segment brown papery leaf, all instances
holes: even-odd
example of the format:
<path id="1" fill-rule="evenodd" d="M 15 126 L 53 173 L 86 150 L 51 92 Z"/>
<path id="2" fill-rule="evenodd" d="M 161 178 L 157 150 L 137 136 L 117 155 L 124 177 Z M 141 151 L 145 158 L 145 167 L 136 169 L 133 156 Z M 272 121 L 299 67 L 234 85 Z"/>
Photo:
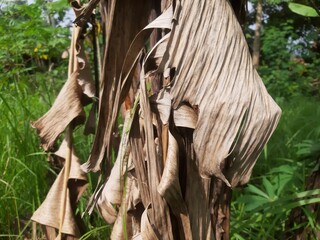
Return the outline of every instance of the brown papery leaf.
<path id="1" fill-rule="evenodd" d="M 181 231 L 180 236 L 182 236 L 186 239 L 192 239 L 191 229 L 189 217 L 187 208 L 183 199 L 180 187 L 179 178 L 179 149 L 178 144 L 173 135 L 169 131 L 168 152 L 165 167 L 163 172 L 162 177 L 157 189 L 161 196 L 164 197 L 178 220 L 179 230 Z"/>
<path id="2" fill-rule="evenodd" d="M 101 194 L 98 200 L 97 205 L 98 208 L 102 214 L 103 218 L 109 223 L 114 223 L 114 219 L 115 213 L 109 206 L 115 206 L 119 207 L 121 204 L 123 196 L 122 195 L 123 193 L 124 179 L 126 171 L 131 168 L 128 164 L 129 156 L 129 138 L 128 129 L 130 129 L 132 121 L 130 111 L 127 111 L 125 121 L 123 128 L 124 130 L 120 145 L 119 152 L 115 163 L 111 171 L 110 177 L 106 182 L 104 186 Z M 109 210 L 104 212 L 105 205 Z"/>
<path id="3" fill-rule="evenodd" d="M 84 171 L 99 171 L 104 160 L 103 176 L 107 176 L 102 187 L 95 192 L 90 203 L 90 211 L 95 205 L 107 223 L 114 224 L 111 239 L 228 239 L 231 193 L 231 188 L 247 183 L 259 154 L 275 129 L 282 112 L 269 95 L 252 63 L 248 48 L 240 26 L 228 0 L 135 1 L 127 0 L 101 1 L 101 13 L 105 36 L 104 57 L 100 83 L 98 125 L 90 156 L 87 162 L 81 166 Z M 84 120 L 83 107 L 94 94 L 90 78 L 91 73 L 80 37 L 85 22 L 98 0 L 92 0 L 87 6 L 81 6 L 77 0 L 73 3 L 79 25 L 74 29 L 69 66 L 69 78 L 51 110 L 43 117 L 34 123 L 40 133 L 45 149 L 49 149 L 62 131 L 71 123 L 75 125 Z M 48 226 L 47 231 L 53 233 L 51 227 L 57 228 L 60 219 L 53 219 L 61 205 L 59 188 L 61 184 L 61 173 L 44 203 L 35 214 L 34 220 Z M 73 236 L 80 234 L 73 222 L 71 208 L 82 192 L 76 183 L 81 180 L 81 175 L 74 174 L 71 169 L 70 177 L 74 176 L 73 186 L 75 194 L 70 191 L 65 222 L 63 232 Z M 124 127 L 118 131 L 117 121 L 120 107 L 126 98 Z M 43 215 L 44 219 L 40 218 L 44 207 L 52 211 L 51 216 Z M 113 150 L 117 154 L 115 164 L 111 169 Z M 62 150 L 55 154 L 63 158 L 65 154 Z M 94 124 L 94 110 L 89 121 Z M 148 24 L 157 14 L 161 15 Z"/>
<path id="4" fill-rule="evenodd" d="M 166 36 L 159 41 L 164 43 L 164 45 L 160 44 L 156 45 L 147 56 L 143 63 L 140 75 L 141 98 L 140 103 L 143 118 L 144 140 L 145 154 L 145 158 L 147 161 L 147 176 L 151 203 L 150 208 L 146 208 L 142 216 L 141 233 L 142 238 L 148 238 L 152 239 L 156 236 L 161 239 L 173 239 L 172 225 L 170 217 L 169 207 L 157 190 L 159 184 L 161 179 L 161 175 L 163 170 L 162 161 L 159 148 L 160 147 L 159 142 L 156 147 L 156 140 L 153 127 L 153 123 L 155 123 L 159 133 L 160 122 L 157 122 L 153 113 L 152 113 L 147 91 L 146 86 L 146 78 L 145 71 L 147 70 L 148 63 L 153 60 L 152 57 L 157 58 L 161 57 L 157 53 L 162 52 L 162 48 L 167 45 Z M 161 16 L 148 26 L 157 27 L 162 27 L 171 28 L 172 14 L 173 9 L 170 6 Z M 165 109 L 170 108 L 170 104 L 163 98 L 164 102 L 163 103 L 164 109 L 162 116 L 163 121 L 166 121 L 167 115 Z M 149 228 L 150 224 L 156 229 L 156 232 Z M 154 61 L 160 64 L 161 61 Z M 161 102 L 160 98 L 156 100 Z"/>
<path id="5" fill-rule="evenodd" d="M 65 216 L 63 222 L 62 233 L 75 237 L 80 238 L 80 232 L 74 214 L 76 208 L 76 204 L 79 199 L 85 190 L 88 184 L 86 176 L 84 172 L 80 168 L 80 161 L 73 151 L 70 172 L 69 176 L 68 185 L 66 208 Z M 60 214 L 60 210 L 62 206 L 63 202 L 62 190 L 63 186 L 64 175 L 65 167 L 60 172 L 57 178 L 51 188 L 46 198 L 39 208 L 35 211 L 31 219 L 43 225 L 53 228 L 58 229 L 61 219 L 59 219 Z M 54 155 L 53 157 L 58 157 L 64 159 L 66 155 L 67 149 L 67 144 L 64 140 L 59 149 Z M 54 231 L 47 228 L 46 232 L 53 237 Z M 56 238 L 50 238 L 51 240 Z"/>
<path id="6" fill-rule="evenodd" d="M 174 109 L 178 108 L 180 104 L 185 102 L 198 109 L 198 121 L 194 133 L 194 146 L 201 175 L 206 178 L 215 176 L 225 181 L 228 186 L 230 181 L 233 187 L 247 182 L 251 174 L 251 170 L 264 145 L 270 137 L 276 126 L 280 116 L 281 110 L 268 94 L 261 80 L 253 66 L 247 45 L 240 26 L 232 10 L 228 1 L 223 0 L 203 1 L 181 1 L 181 7 L 177 4 L 177 19 L 174 23 L 168 47 L 169 60 L 166 65 L 169 68 L 175 68 L 175 74 L 170 93 Z M 231 153 L 233 157 L 230 171 L 224 174 L 228 177 L 228 181 L 222 172 L 221 165 Z M 231 148 L 240 130 L 240 135 L 236 146 L 232 152 Z"/>
<path id="7" fill-rule="evenodd" d="M 101 10 L 103 22 L 105 24 L 106 38 L 106 42 L 101 80 L 98 124 L 97 129 L 100 129 L 96 133 L 90 156 L 88 160 L 82 167 L 85 171 L 96 171 L 100 170 L 100 162 L 106 157 L 109 167 L 111 164 L 111 147 L 118 148 L 117 144 L 114 140 L 113 134 L 115 130 L 115 125 L 121 103 L 127 94 L 128 90 L 121 93 L 122 82 L 119 80 L 123 66 L 127 66 L 125 75 L 129 74 L 128 71 L 132 70 L 135 63 L 130 62 L 131 65 L 125 64 L 125 59 L 129 48 L 133 40 L 140 30 L 147 25 L 150 11 L 150 3 L 143 0 L 135 1 L 128 0 L 122 1 L 111 0 L 107 2 L 102 0 L 101 5 Z M 134 59 L 139 60 L 135 54 Z M 142 49 L 140 48 L 138 52 Z"/>
<path id="8" fill-rule="evenodd" d="M 36 121 L 32 123 L 32 126 L 36 128 L 41 139 L 42 146 L 46 151 L 50 150 L 58 137 L 66 128 L 73 120 L 73 125 L 76 125 L 84 122 L 85 118 L 85 114 L 80 100 L 82 91 L 77 81 L 78 73 L 74 72 L 70 77 L 61 90 L 52 107 L 46 114 Z"/>
<path id="9" fill-rule="evenodd" d="M 32 126 L 36 128 L 40 136 L 42 145 L 46 151 L 50 150 L 58 137 L 72 121 L 73 126 L 83 123 L 85 120 L 85 113 L 82 107 L 90 102 L 90 98 L 94 97 L 95 88 L 92 79 L 90 67 L 84 52 L 83 39 L 81 36 L 83 29 L 78 26 L 73 26 L 72 39 L 70 49 L 71 52 L 69 60 L 68 78 L 50 110 L 46 114 L 36 121 L 32 123 Z M 74 10 L 77 16 L 81 7 L 79 4 L 75 4 Z"/>
<path id="10" fill-rule="evenodd" d="M 133 204 L 133 191 L 135 191 L 135 180 L 130 173 L 126 179 L 126 182 L 124 194 L 123 194 L 121 206 L 120 206 L 117 218 L 115 223 L 113 227 L 110 239 L 114 240 L 131 239 L 135 235 L 139 234 L 140 232 L 140 217 L 137 218 L 139 219 L 135 219 L 135 216 L 131 213 L 129 213 L 130 209 L 130 205 Z"/>

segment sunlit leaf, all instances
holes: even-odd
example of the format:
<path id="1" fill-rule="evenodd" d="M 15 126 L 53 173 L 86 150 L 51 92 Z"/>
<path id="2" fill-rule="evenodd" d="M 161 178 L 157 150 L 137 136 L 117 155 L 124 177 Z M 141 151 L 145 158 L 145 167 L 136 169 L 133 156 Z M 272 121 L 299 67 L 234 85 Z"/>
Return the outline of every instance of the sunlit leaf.
<path id="1" fill-rule="evenodd" d="M 317 11 L 313 8 L 309 6 L 297 3 L 289 2 L 288 5 L 289 9 L 293 12 L 306 17 L 319 17 L 319 15 Z"/>

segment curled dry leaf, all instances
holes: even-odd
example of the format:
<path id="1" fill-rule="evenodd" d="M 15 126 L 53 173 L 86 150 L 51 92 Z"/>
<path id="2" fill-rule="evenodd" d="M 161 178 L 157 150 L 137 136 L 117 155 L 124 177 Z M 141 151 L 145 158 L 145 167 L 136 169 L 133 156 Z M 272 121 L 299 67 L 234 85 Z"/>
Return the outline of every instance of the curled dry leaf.
<path id="1" fill-rule="evenodd" d="M 116 219 L 117 213 L 116 209 L 120 207 L 122 201 L 123 195 L 124 176 L 130 167 L 128 165 L 129 161 L 129 146 L 128 142 L 129 138 L 129 134 L 128 129 L 130 129 L 132 123 L 132 119 L 130 111 L 127 111 L 123 128 L 124 130 L 120 145 L 118 156 L 114 165 L 111 171 L 110 177 L 106 182 L 104 186 L 101 194 L 97 202 L 97 206 L 103 217 L 108 223 L 113 224 Z"/>
<path id="2" fill-rule="evenodd" d="M 87 180 L 85 175 L 80 168 L 80 160 L 75 156 L 71 142 L 72 136 L 72 127 L 85 122 L 85 115 L 83 106 L 89 103 L 94 94 L 95 90 L 92 81 L 91 70 L 86 58 L 83 42 L 83 28 L 78 26 L 73 27 L 69 64 L 68 79 L 60 92 L 51 109 L 43 116 L 31 125 L 37 129 L 40 136 L 43 148 L 47 151 L 52 149 L 55 142 L 61 133 L 68 127 L 66 135 L 66 141 L 63 142 L 59 150 L 55 153 L 55 157 L 65 159 L 65 166 L 61 171 L 49 192 L 45 200 L 32 216 L 32 220 L 44 225 L 46 233 L 48 239 L 55 239 L 55 229 L 60 229 L 57 238 L 61 239 L 61 234 L 65 234 L 67 239 L 71 239 L 80 237 L 80 232 L 76 222 L 80 219 L 75 218 L 76 203 L 86 188 Z M 81 8 L 79 4 L 74 7 L 76 15 L 79 13 L 78 8 Z"/>
<path id="3" fill-rule="evenodd" d="M 186 102 L 192 106 L 198 106 L 198 119 L 194 134 L 194 145 L 201 176 L 208 178 L 215 176 L 225 181 L 228 186 L 230 181 L 233 187 L 247 182 L 251 173 L 252 168 L 263 147 L 276 127 L 281 112 L 279 108 L 268 94 L 261 80 L 253 66 L 247 45 L 240 26 L 228 1 L 222 0 L 214 0 L 209 3 L 205 1 L 183 1 L 183 6 L 176 10 L 178 17 L 174 23 L 168 46 L 169 59 L 166 65 L 170 68 L 175 68 L 175 74 L 170 93 L 172 100 L 172 106 L 174 110 L 182 103 Z M 232 160 L 232 170 L 226 174 L 228 179 L 223 174 L 220 166 L 231 153 L 235 154 Z M 236 139 L 238 133 L 240 135 L 234 151 L 230 153 L 232 145 Z"/>
<path id="4" fill-rule="evenodd" d="M 68 182 L 67 201 L 65 214 L 64 218 L 63 223 L 62 233 L 75 237 L 79 238 L 81 236 L 74 213 L 76 206 L 76 204 L 86 188 L 88 183 L 85 173 L 80 169 L 80 161 L 73 150 L 70 172 Z M 41 206 L 35 211 L 31 219 L 32 220 L 39 223 L 47 228 L 49 227 L 47 234 L 51 236 L 50 240 L 55 238 L 55 230 L 50 229 L 50 228 L 58 229 L 60 224 L 61 219 L 59 219 L 60 210 L 62 206 L 63 202 L 63 198 L 61 189 L 63 188 L 63 183 L 65 171 L 64 167 L 60 172 Z M 67 144 L 64 140 L 58 151 L 51 155 L 55 158 L 64 159 L 66 155 L 67 149 Z"/>
<path id="5" fill-rule="evenodd" d="M 114 0 L 107 3 L 102 3 L 103 13 L 105 13 L 104 20 L 112 26 L 110 28 L 108 24 L 106 30 L 108 39 L 106 40 L 105 56 L 102 73 L 102 77 L 99 112 L 98 127 L 99 131 L 97 131 L 92 149 L 91 154 L 87 162 L 82 166 L 84 171 L 96 171 L 100 170 L 101 161 L 106 157 L 109 162 L 111 161 L 111 146 L 114 146 L 114 142 L 112 142 L 112 136 L 120 106 L 128 92 L 128 87 L 132 82 L 132 76 L 140 54 L 146 41 L 152 32 L 154 28 L 171 28 L 172 8 L 170 8 L 166 11 L 153 22 L 147 25 L 150 11 L 150 3 L 143 0 L 135 1 L 127 0 L 121 4 Z"/>
<path id="6" fill-rule="evenodd" d="M 53 105 L 51 109 L 43 116 L 36 121 L 32 123 L 32 126 L 36 128 L 41 140 L 42 146 L 46 151 L 51 150 L 56 140 L 59 136 L 66 128 L 71 122 L 75 125 L 85 122 L 85 114 L 83 110 L 82 105 L 80 100 L 82 92 L 80 87 L 77 82 L 77 77 L 78 73 L 74 72 L 70 77 L 63 87 Z"/>
<path id="7" fill-rule="evenodd" d="M 90 98 L 94 97 L 95 88 L 92 79 L 91 70 L 84 51 L 82 32 L 84 29 L 78 26 L 73 26 L 72 38 L 70 48 L 70 52 L 68 78 L 50 110 L 43 116 L 31 124 L 37 130 L 41 139 L 42 146 L 46 151 L 51 150 L 58 137 L 71 122 L 74 126 L 85 122 L 85 113 L 82 107 L 90 102 Z M 76 5 L 74 9 L 76 15 L 79 14 L 80 5 Z"/>

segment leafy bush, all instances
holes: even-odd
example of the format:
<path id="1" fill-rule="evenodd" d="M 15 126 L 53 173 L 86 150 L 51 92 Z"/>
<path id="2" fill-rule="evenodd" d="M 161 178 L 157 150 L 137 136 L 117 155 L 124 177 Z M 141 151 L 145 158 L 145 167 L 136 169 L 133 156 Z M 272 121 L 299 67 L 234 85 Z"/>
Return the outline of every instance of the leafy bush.
<path id="1" fill-rule="evenodd" d="M 233 239 L 285 239 L 285 231 L 290 231 L 293 229 L 287 229 L 286 224 L 290 217 L 291 212 L 294 208 L 299 207 L 308 214 L 308 221 L 304 223 L 305 227 L 310 226 L 314 229 L 320 229 L 317 225 L 314 213 L 308 212 L 307 205 L 313 203 L 320 203 L 320 189 L 306 190 L 306 180 L 312 170 L 319 168 L 320 144 L 320 127 L 318 123 L 320 112 L 319 102 L 311 98 L 294 98 L 289 101 L 282 104 L 283 114 L 278 127 L 257 163 L 250 184 L 242 190 L 238 190 L 234 192 L 232 207 L 231 211 L 232 215 L 232 220 L 231 224 Z"/>
<path id="2" fill-rule="evenodd" d="M 320 70 L 320 58 L 319 54 L 311 50 L 312 36 L 315 31 L 307 30 L 305 38 L 301 38 L 294 31 L 293 23 L 290 19 L 277 25 L 266 26 L 263 31 L 261 53 L 261 65 L 259 68 L 259 72 L 268 89 L 272 95 L 278 98 L 287 100 L 292 97 L 299 96 L 315 96 L 319 97 L 319 90 L 318 86 L 319 78 L 318 73 Z"/>

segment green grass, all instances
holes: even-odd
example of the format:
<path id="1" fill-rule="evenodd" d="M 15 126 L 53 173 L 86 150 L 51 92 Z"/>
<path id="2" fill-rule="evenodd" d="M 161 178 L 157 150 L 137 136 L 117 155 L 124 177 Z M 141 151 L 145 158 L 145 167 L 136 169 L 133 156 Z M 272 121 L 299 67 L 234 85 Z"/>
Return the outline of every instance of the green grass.
<path id="1" fill-rule="evenodd" d="M 41 103 L 37 94 L 32 95 L 28 93 L 21 83 L 16 83 L 8 86 L 0 92 L 0 123 L 1 121 L 0 130 L 0 192 L 2 193 L 0 199 L 0 236 L 16 239 L 18 235 L 28 234 L 29 228 L 25 227 L 30 225 L 29 219 L 33 211 L 40 203 L 44 195 L 48 189 L 48 181 L 46 179 L 49 167 L 46 161 L 46 156 L 41 152 L 38 139 L 30 125 L 30 123 L 46 106 Z"/>
<path id="2" fill-rule="evenodd" d="M 3 87 L 3 91 L 0 92 L 0 134 L 0 190 L 1 194 L 0 199 L 0 238 L 13 239 L 21 239 L 31 236 L 32 226 L 30 219 L 33 213 L 40 205 L 44 199 L 59 170 L 57 169 L 52 169 L 47 160 L 47 154 L 40 148 L 40 142 L 35 129 L 32 128 L 30 123 L 44 114 L 50 107 L 51 101 L 54 97 L 53 94 L 45 94 L 38 92 L 30 92 L 29 87 L 20 82 Z M 83 239 L 98 239 L 102 236 L 109 236 L 111 229 L 95 211 L 91 216 L 85 215 L 83 218 L 87 229 Z M 78 155 L 83 162 L 86 161 L 90 151 L 90 147 L 93 140 L 93 136 L 83 137 L 83 127 L 76 129 L 75 136 L 75 146 Z M 89 184 L 88 190 L 84 194 L 80 202 L 77 210 L 80 214 L 84 212 L 86 205 L 97 182 L 97 174 L 88 174 Z M 51 92 L 55 92 L 52 88 Z"/>

